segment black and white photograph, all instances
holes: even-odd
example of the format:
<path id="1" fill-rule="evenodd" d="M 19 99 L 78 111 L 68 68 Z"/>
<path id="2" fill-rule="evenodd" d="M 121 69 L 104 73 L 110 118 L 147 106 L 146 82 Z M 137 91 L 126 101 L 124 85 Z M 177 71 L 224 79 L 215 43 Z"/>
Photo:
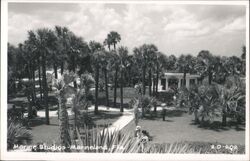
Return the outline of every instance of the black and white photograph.
<path id="1" fill-rule="evenodd" d="M 212 160 L 236 160 L 245 161 L 249 160 L 249 8 L 249 2 L 244 0 L 234 1 L 116 1 L 19 1 L 3 0 L 1 8 L 1 130 L 1 160 L 21 160 L 31 159 L 48 160 L 81 159 L 110 160 L 113 156 L 116 160 L 137 159 L 166 160 L 170 159 L 181 160 L 189 159 Z"/>

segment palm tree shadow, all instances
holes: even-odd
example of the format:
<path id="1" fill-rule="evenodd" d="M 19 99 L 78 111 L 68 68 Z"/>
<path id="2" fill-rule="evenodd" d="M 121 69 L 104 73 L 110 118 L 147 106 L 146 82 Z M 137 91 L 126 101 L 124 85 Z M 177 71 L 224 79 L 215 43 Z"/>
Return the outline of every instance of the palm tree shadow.
<path id="1" fill-rule="evenodd" d="M 232 121 L 228 121 L 226 126 L 223 126 L 221 122 L 219 121 L 215 121 L 211 122 L 209 121 L 205 121 L 201 123 L 198 123 L 193 120 L 192 121 L 190 124 L 191 125 L 195 125 L 199 128 L 205 129 L 208 130 L 212 130 L 218 132 L 227 131 L 233 128 L 237 131 L 245 131 L 245 127 L 244 129 L 243 125 L 239 125 L 236 123 Z"/>

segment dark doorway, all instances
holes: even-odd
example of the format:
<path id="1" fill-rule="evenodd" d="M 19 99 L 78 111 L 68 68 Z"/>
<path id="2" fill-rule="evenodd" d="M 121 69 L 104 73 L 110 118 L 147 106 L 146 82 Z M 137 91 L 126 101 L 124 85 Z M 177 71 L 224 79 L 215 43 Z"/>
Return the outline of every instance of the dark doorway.
<path id="1" fill-rule="evenodd" d="M 162 90 L 166 90 L 166 79 L 161 79 Z"/>
<path id="2" fill-rule="evenodd" d="M 173 77 L 172 77 L 168 79 L 168 85 L 170 89 L 177 89 L 178 87 L 178 82 L 179 82 L 177 78 Z"/>

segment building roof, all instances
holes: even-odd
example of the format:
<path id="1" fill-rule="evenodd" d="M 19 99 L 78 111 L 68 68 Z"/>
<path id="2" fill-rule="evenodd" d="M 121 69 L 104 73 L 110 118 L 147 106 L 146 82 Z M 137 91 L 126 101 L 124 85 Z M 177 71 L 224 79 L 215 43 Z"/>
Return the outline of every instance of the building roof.
<path id="1" fill-rule="evenodd" d="M 163 76 L 177 76 L 178 77 L 183 76 L 184 73 L 179 73 L 171 72 L 167 72 L 163 74 L 165 75 Z M 200 75 L 194 74 L 186 73 L 186 77 L 192 78 L 196 78 L 200 77 Z"/>

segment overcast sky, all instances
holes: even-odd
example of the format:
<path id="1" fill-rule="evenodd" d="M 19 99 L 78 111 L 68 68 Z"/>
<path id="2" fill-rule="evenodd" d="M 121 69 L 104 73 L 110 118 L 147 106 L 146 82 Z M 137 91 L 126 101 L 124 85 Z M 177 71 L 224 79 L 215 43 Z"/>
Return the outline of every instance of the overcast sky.
<path id="1" fill-rule="evenodd" d="M 182 5 L 150 4 L 82 4 L 28 3 L 9 3 L 8 12 L 8 41 L 15 45 L 24 41 L 27 37 L 27 31 L 43 27 L 54 28 L 55 25 L 66 26 L 77 35 L 83 37 L 85 41 L 93 40 L 103 42 L 109 32 L 113 30 L 119 32 L 122 40 L 120 44 L 128 47 L 130 51 L 135 47 L 147 43 L 152 43 L 156 45 L 160 51 L 168 55 L 173 54 L 177 55 L 190 53 L 196 56 L 200 50 L 208 50 L 212 53 L 218 55 L 241 55 L 241 46 L 245 45 L 246 33 L 246 15 L 245 6 L 227 5 Z"/>

